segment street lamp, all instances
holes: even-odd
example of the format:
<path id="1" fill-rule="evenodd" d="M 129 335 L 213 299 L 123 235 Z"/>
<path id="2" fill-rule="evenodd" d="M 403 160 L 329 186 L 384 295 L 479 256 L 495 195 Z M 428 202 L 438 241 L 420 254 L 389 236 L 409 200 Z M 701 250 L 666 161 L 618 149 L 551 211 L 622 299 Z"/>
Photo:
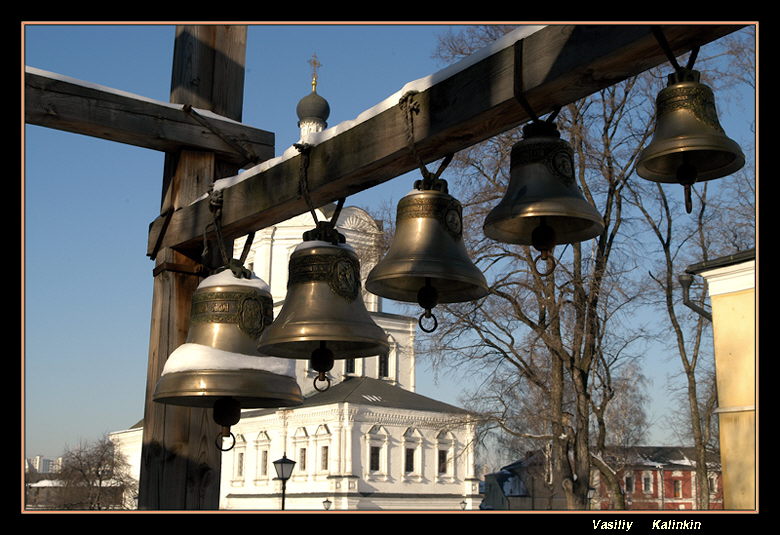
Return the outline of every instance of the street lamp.
<path id="1" fill-rule="evenodd" d="M 468 504 L 466 504 L 468 503 L 464 500 L 460 502 L 460 504 L 461 510 L 465 510 Z"/>
<path id="2" fill-rule="evenodd" d="M 277 473 L 277 479 L 281 480 L 282 484 L 282 502 L 281 509 L 285 510 L 286 481 L 290 478 L 293 469 L 296 462 L 287 458 L 285 452 L 282 458 L 272 462 Z"/>
<path id="3" fill-rule="evenodd" d="M 332 504 L 332 502 L 328 499 L 327 498 L 322 502 L 323 504 L 323 506 L 326 511 L 329 510 Z"/>

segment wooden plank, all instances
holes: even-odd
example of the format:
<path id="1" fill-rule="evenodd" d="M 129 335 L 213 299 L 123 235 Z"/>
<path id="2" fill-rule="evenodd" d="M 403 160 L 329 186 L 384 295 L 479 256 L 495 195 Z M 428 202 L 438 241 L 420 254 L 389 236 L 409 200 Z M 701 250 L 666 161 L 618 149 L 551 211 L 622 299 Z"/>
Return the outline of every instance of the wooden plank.
<path id="1" fill-rule="evenodd" d="M 194 111 L 188 112 L 180 105 L 156 101 L 102 86 L 91 84 L 53 73 L 27 67 L 25 71 L 25 119 L 27 123 L 110 140 L 150 149 L 172 153 L 184 149 L 214 152 L 219 158 L 239 166 L 258 163 L 274 156 L 274 133 L 244 125 L 221 114 L 209 111 L 202 103 L 192 104 Z"/>
<path id="2" fill-rule="evenodd" d="M 667 61 L 649 25 L 553 25 L 545 28 L 488 56 L 417 94 L 420 112 L 415 118 L 416 149 L 427 163 L 482 141 L 527 121 L 529 116 L 514 94 L 520 90 L 539 116 Z M 416 168 L 418 163 L 409 155 L 403 112 L 396 105 L 312 147 L 308 172 L 309 188 L 314 204 L 321 205 L 377 185 Z M 261 171 L 247 171 L 241 181 L 224 189 L 223 230 L 226 237 L 234 238 L 288 219 L 308 210 L 299 193 L 300 156 L 296 156 Z M 208 217 L 208 200 L 202 200 L 152 222 L 150 226 L 148 254 L 159 244 L 179 249 L 191 248 L 200 237 Z M 662 26 L 673 52 L 679 54 L 717 39 L 743 26 L 706 24 Z"/>

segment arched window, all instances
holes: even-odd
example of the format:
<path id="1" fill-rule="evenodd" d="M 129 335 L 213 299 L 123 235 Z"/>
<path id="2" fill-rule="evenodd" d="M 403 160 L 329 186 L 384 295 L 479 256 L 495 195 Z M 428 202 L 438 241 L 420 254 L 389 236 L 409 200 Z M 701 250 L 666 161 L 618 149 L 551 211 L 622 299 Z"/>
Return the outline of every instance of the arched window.
<path id="1" fill-rule="evenodd" d="M 316 465 L 313 469 L 318 474 L 327 474 L 330 470 L 330 454 L 331 450 L 330 449 L 332 436 L 327 424 L 321 424 L 317 429 L 314 436 L 316 451 L 314 452 Z"/>
<path id="2" fill-rule="evenodd" d="M 243 435 L 239 434 L 235 434 L 235 444 L 231 451 L 233 455 L 233 468 L 231 484 L 234 486 L 243 486 L 246 474 L 246 441 Z"/>
<path id="3" fill-rule="evenodd" d="M 403 456 L 402 463 L 404 479 L 417 481 L 421 480 L 424 468 L 423 463 L 423 436 L 417 428 L 409 427 L 403 435 Z"/>
<path id="4" fill-rule="evenodd" d="M 365 451 L 363 457 L 365 478 L 370 481 L 375 480 L 386 480 L 388 476 L 389 442 L 389 435 L 386 429 L 382 426 L 378 424 L 371 427 L 365 436 Z"/>
<path id="5" fill-rule="evenodd" d="M 455 453 L 456 439 L 452 432 L 446 430 L 442 430 L 437 434 L 436 471 L 437 477 L 439 481 L 451 481 L 455 475 Z"/>
<path id="6" fill-rule="evenodd" d="M 255 481 L 267 481 L 269 478 L 271 473 L 270 468 L 270 438 L 266 431 L 260 431 L 255 439 L 256 451 L 256 459 Z"/>

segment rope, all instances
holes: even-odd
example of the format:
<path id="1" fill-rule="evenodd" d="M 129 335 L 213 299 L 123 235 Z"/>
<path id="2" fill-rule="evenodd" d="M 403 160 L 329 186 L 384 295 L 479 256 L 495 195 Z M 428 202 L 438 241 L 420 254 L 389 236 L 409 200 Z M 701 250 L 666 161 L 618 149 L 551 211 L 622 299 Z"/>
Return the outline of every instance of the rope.
<path id="1" fill-rule="evenodd" d="M 435 173 L 431 173 L 425 165 L 415 146 L 414 123 L 414 119 L 413 115 L 420 112 L 419 103 L 414 101 L 414 96 L 419 92 L 411 89 L 400 98 L 399 105 L 404 113 L 405 123 L 405 129 L 408 147 L 420 170 L 423 180 L 415 182 L 415 188 L 420 189 L 439 189 L 446 192 L 447 184 L 440 177 L 444 170 L 449 165 L 455 154 L 448 154 L 441 163 L 438 169 Z"/>
<path id="2" fill-rule="evenodd" d="M 679 64 L 662 30 L 659 26 L 652 26 L 652 31 L 656 39 L 667 58 L 677 72 L 681 72 L 687 70 L 692 70 L 693 66 L 698 54 L 699 50 L 698 46 L 692 49 L 686 67 L 683 69 Z"/>
<path id="3" fill-rule="evenodd" d="M 299 189 L 313 218 L 315 225 L 318 224 L 318 219 L 310 195 L 308 184 L 307 170 L 309 165 L 309 156 L 311 149 L 311 145 L 306 143 L 293 145 L 302 155 L 299 170 Z"/>
<path id="4" fill-rule="evenodd" d="M 245 161 L 242 166 L 248 163 L 258 163 L 259 159 L 255 154 L 230 137 L 223 133 L 202 115 L 195 110 L 190 104 L 184 104 L 182 109 L 186 113 L 194 118 L 232 148 L 245 158 Z"/>

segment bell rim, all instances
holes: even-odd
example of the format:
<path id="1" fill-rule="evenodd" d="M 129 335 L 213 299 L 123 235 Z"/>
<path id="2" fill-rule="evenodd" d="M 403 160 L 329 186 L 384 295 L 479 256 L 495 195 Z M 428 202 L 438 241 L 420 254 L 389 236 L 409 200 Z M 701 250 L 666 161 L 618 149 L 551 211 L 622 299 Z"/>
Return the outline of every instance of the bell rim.
<path id="1" fill-rule="evenodd" d="M 567 210 L 549 208 L 514 211 L 512 207 L 501 209 L 500 205 L 494 208 L 488 215 L 483 224 L 483 232 L 487 238 L 503 243 L 526 245 L 532 245 L 531 236 L 532 231 L 531 220 L 535 218 L 556 218 L 575 219 L 588 223 L 580 229 L 558 236 L 557 244 L 561 245 L 585 241 L 596 237 L 604 231 L 604 220 L 587 201 L 581 201 L 587 205 L 584 209 L 572 210 L 569 206 Z M 528 231 L 520 232 L 503 229 L 510 221 L 522 222 L 528 220 Z M 554 206 L 556 199 L 549 199 Z"/>
<path id="2" fill-rule="evenodd" d="M 163 374 L 158 381 L 152 397 L 153 401 L 165 404 L 205 408 L 211 408 L 216 399 L 227 397 L 239 400 L 243 408 L 262 408 L 296 406 L 303 402 L 302 392 L 295 378 L 257 369 L 240 369 L 235 370 L 196 370 L 180 371 Z M 207 386 L 198 388 L 191 385 L 195 379 L 203 380 L 207 378 Z M 234 383 L 238 378 L 242 383 L 238 389 Z M 266 392 L 268 396 L 258 397 L 257 392 Z"/>
<path id="3" fill-rule="evenodd" d="M 453 295 L 441 291 L 438 298 L 438 303 L 453 303 L 477 300 L 489 294 L 489 288 L 484 275 L 479 271 L 481 278 L 475 281 L 475 277 L 455 276 L 443 277 L 441 271 L 429 271 L 416 269 L 413 274 L 407 271 L 396 271 L 395 273 L 379 274 L 366 278 L 365 289 L 371 293 L 381 297 L 404 302 L 417 302 L 417 290 L 404 290 L 388 285 L 386 281 L 398 279 L 421 279 L 420 287 L 424 286 L 426 278 L 442 281 L 455 281 L 467 284 L 469 286 Z M 389 270 L 395 264 L 405 264 L 408 260 L 400 260 L 387 262 L 383 267 Z"/>
<path id="4" fill-rule="evenodd" d="M 285 358 L 297 360 L 309 360 L 311 352 L 300 348 L 303 344 L 318 344 L 322 342 L 329 342 L 336 343 L 341 342 L 360 343 L 365 344 L 359 348 L 349 349 L 333 349 L 333 360 L 341 360 L 351 358 L 368 358 L 387 353 L 389 349 L 389 344 L 371 337 L 360 339 L 353 338 L 348 340 L 333 336 L 322 335 L 312 336 L 302 336 L 288 335 L 286 336 L 278 336 L 266 342 L 261 341 L 258 345 L 259 350 L 279 358 Z"/>
<path id="5" fill-rule="evenodd" d="M 640 153 L 636 169 L 637 175 L 644 179 L 656 182 L 667 183 L 678 183 L 677 175 L 666 174 L 652 170 L 648 164 L 652 161 L 678 153 L 708 151 L 718 152 L 735 155 L 733 160 L 729 164 L 698 175 L 695 182 L 702 182 L 728 176 L 743 168 L 746 160 L 744 154 L 738 144 L 729 138 L 725 138 L 724 143 L 716 145 L 710 143 L 708 139 L 699 138 L 704 142 L 694 148 L 677 147 L 675 140 L 665 140 L 660 142 L 652 143 Z M 692 138 L 688 137 L 686 142 L 691 143 Z M 734 150 L 723 150 L 725 146 Z M 652 149 L 652 156 L 646 154 Z M 666 147 L 663 145 L 673 145 Z"/>

